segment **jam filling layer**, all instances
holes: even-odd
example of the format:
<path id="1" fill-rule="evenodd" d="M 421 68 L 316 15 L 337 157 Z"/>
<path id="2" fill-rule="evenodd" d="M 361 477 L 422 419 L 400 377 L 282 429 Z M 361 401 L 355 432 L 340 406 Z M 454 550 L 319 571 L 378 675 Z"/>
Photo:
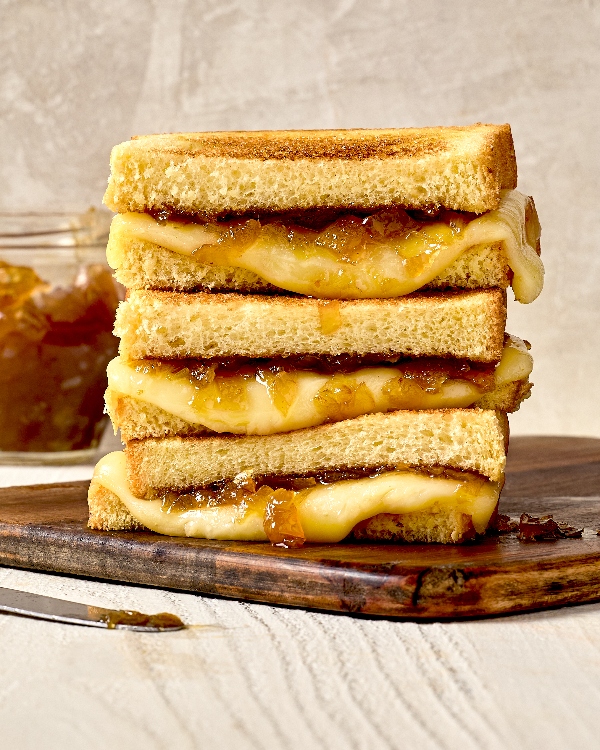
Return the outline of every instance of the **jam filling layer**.
<path id="1" fill-rule="evenodd" d="M 138 213 L 126 213 L 114 217 L 110 234 L 150 242 L 205 264 L 245 269 L 283 290 L 325 299 L 393 298 L 407 294 L 423 287 L 444 271 L 469 249 L 482 245 L 500 244 L 513 275 L 512 284 L 517 300 L 526 303 L 533 301 L 542 290 L 544 269 L 536 250 L 541 232 L 533 200 L 517 191 L 504 191 L 498 209 L 479 216 L 443 210 L 432 217 L 425 214 L 410 214 L 400 208 L 391 208 L 366 216 L 346 214 L 317 229 L 273 217 L 252 218 L 244 217 L 204 224 L 180 221 Z M 108 260 L 115 268 L 120 264 L 109 243 Z"/>
<path id="2" fill-rule="evenodd" d="M 484 533 L 498 501 L 501 485 L 473 473 L 442 470 L 418 471 L 408 469 L 374 470 L 368 475 L 357 478 L 339 478 L 328 476 L 256 481 L 248 474 L 241 474 L 231 480 L 211 487 L 181 491 L 165 491 L 152 501 L 135 497 L 129 489 L 125 453 L 115 452 L 104 457 L 95 468 L 93 481 L 116 495 L 140 524 L 160 534 L 226 540 L 265 541 L 287 547 L 300 546 L 305 542 L 336 543 L 346 538 L 357 524 L 381 513 L 406 514 L 426 511 L 437 512 L 459 511 L 469 516 L 477 533 Z"/>
<path id="3" fill-rule="evenodd" d="M 115 392 L 155 406 L 189 423 L 217 432 L 264 435 L 295 430 L 356 417 L 363 414 L 405 409 L 465 408 L 474 404 L 485 394 L 510 382 L 526 380 L 532 369 L 533 361 L 523 340 L 508 336 L 501 360 L 497 366 L 447 359 L 424 358 L 391 362 L 373 362 L 339 358 L 331 362 L 314 358 L 237 362 L 129 360 L 118 357 L 110 362 L 107 368 L 109 387 Z"/>

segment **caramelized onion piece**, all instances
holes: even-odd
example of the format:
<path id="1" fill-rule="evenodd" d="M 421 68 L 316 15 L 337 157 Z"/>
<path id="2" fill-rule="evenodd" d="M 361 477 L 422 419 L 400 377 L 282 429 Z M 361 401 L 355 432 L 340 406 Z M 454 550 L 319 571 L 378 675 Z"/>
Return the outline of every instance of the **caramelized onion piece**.
<path id="1" fill-rule="evenodd" d="M 293 373 L 287 372 L 282 368 L 274 367 L 268 368 L 260 368 L 256 370 L 256 379 L 261 382 L 266 386 L 275 406 L 285 418 L 288 413 L 290 408 L 297 396 L 298 392 L 298 382 Z"/>
<path id="2" fill-rule="evenodd" d="M 288 548 L 296 548 L 302 546 L 306 540 L 294 499 L 297 493 L 284 489 L 270 490 L 270 488 L 264 488 L 269 490 L 270 496 L 267 502 L 264 518 L 264 530 L 271 544 Z"/>
<path id="3" fill-rule="evenodd" d="M 357 416 L 364 413 L 368 413 L 375 410 L 375 402 L 370 390 L 365 384 L 348 375 L 340 374 L 332 377 L 322 386 L 316 395 L 314 400 L 317 408 L 327 421 L 339 421 Z"/>
<path id="4" fill-rule="evenodd" d="M 556 522 L 551 515 L 546 515 L 539 517 L 532 516 L 524 512 L 520 518 L 518 539 L 522 541 L 553 541 L 566 538 L 581 538 L 584 529 L 578 529 L 563 522 Z"/>
<path id="5" fill-rule="evenodd" d="M 498 514 L 494 524 L 493 529 L 496 533 L 501 534 L 514 532 L 519 530 L 519 524 L 517 521 L 513 521 L 508 515 L 502 514 Z"/>

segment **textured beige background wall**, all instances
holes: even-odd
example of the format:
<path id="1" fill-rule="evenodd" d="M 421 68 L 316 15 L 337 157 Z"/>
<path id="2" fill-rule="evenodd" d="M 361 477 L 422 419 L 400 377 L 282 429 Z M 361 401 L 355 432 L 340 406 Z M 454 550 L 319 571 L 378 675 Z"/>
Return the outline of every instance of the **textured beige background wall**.
<path id="1" fill-rule="evenodd" d="M 534 394 L 512 421 L 514 432 L 600 435 L 600 251 L 600 144 L 600 3 L 596 0 L 470 0 L 462 2 L 387 0 L 126 0 L 0 0 L 0 209 L 86 207 L 100 202 L 106 180 L 110 147 L 136 133 L 186 130 L 332 127 L 377 127 L 507 121 L 512 124 L 519 162 L 519 187 L 535 196 L 543 224 L 543 255 L 548 273 L 544 295 L 533 306 L 510 305 L 509 330 L 532 341 L 536 361 Z"/>

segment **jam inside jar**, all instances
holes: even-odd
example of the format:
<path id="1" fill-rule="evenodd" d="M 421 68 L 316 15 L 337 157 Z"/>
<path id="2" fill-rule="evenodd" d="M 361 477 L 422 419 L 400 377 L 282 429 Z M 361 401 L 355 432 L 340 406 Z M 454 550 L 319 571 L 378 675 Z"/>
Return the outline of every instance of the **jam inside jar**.
<path id="1" fill-rule="evenodd" d="M 103 396 L 106 386 L 106 365 L 117 354 L 118 340 L 111 334 L 120 293 L 105 259 L 106 238 L 109 220 L 103 212 L 91 210 L 85 214 L 0 214 L 0 463 L 74 463 L 92 460 L 106 425 Z"/>

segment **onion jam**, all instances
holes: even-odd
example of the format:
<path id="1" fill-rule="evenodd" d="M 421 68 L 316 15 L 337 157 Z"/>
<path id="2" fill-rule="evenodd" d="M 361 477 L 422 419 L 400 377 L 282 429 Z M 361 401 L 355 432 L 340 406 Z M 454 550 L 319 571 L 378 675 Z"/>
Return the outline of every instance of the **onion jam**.
<path id="1" fill-rule="evenodd" d="M 111 334 L 118 301 L 117 290 L 109 269 L 99 264 L 93 264 L 81 269 L 73 285 L 68 288 L 52 288 L 38 276 L 32 268 L 12 265 L 0 260 L 0 413 L 2 417 L 2 429 L 0 433 L 0 451 L 48 452 L 80 450 L 96 446 L 102 430 L 107 363 L 117 354 L 118 340 Z"/>

